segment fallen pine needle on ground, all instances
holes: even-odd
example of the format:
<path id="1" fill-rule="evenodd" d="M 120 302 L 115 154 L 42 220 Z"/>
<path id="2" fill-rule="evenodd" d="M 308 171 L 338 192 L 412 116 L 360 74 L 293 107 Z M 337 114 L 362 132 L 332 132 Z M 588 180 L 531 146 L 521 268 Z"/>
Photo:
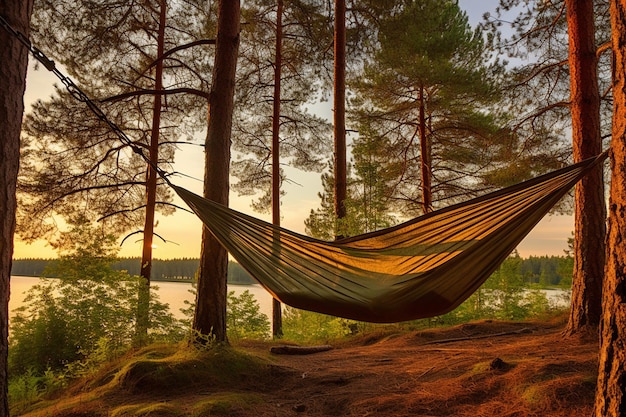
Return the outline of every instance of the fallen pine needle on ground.
<path id="1" fill-rule="evenodd" d="M 390 416 L 500 416 L 583 417 L 591 414 L 596 386 L 598 341 L 589 337 L 563 337 L 564 320 L 546 322 L 534 321 L 515 322 L 483 321 L 446 328 L 404 332 L 378 331 L 319 345 L 325 348 L 309 354 L 272 354 L 271 347 L 285 343 L 243 341 L 230 348 L 218 348 L 195 352 L 183 347 L 153 346 L 134 353 L 104 368 L 99 374 L 33 406 L 25 416 L 216 416 Z"/>

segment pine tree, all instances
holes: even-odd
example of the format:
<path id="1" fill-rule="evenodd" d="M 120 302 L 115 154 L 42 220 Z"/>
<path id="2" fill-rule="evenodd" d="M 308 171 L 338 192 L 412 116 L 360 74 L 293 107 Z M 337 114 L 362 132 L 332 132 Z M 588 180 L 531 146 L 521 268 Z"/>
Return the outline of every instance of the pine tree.
<path id="1" fill-rule="evenodd" d="M 569 1 L 565 0 L 547 2 L 528 0 L 521 2 L 526 6 L 513 21 L 515 35 L 501 42 L 502 49 L 515 58 L 525 59 L 512 72 L 511 95 L 518 98 L 510 101 L 516 109 L 518 130 L 527 143 L 537 142 L 543 150 L 534 156 L 520 158 L 525 165 L 537 171 L 541 164 L 559 166 L 559 161 L 579 161 L 599 154 L 602 149 L 602 133 L 609 133 L 611 95 L 608 45 L 609 32 L 606 0 Z M 574 255 L 574 269 L 570 318 L 566 333 L 571 334 L 581 331 L 594 332 L 600 317 L 606 208 L 604 207 L 603 166 L 599 166 L 577 185 L 574 202 L 575 226 Z M 514 1 L 502 0 L 500 10 L 509 10 Z M 559 208 L 563 211 L 570 211 L 570 200 L 566 200 Z"/>
<path id="2" fill-rule="evenodd" d="M 204 197 L 224 205 L 228 206 L 229 182 L 230 149 L 234 104 L 235 79 L 240 37 L 240 5 L 238 0 L 220 0 L 218 8 L 218 23 L 214 69 L 211 87 L 209 114 L 209 124 L 205 144 L 205 162 Z M 227 280 L 228 258 L 227 252 L 211 234 L 206 227 L 203 227 L 202 240 L 196 299 L 196 307 L 192 327 L 199 336 L 197 340 L 200 344 L 206 341 L 205 335 L 211 335 L 215 342 L 227 342 L 226 323 Z"/>
<path id="3" fill-rule="evenodd" d="M 191 87 L 202 81 L 178 58 L 171 55 L 187 53 L 188 41 L 203 43 L 190 37 L 191 28 L 175 29 L 177 13 L 193 14 L 172 2 L 161 0 L 156 4 L 143 3 L 125 5 L 109 1 L 93 4 L 71 1 L 43 2 L 37 12 L 38 34 L 46 49 L 58 53 L 61 61 L 92 96 L 105 103 L 107 115 L 143 149 L 151 164 L 134 155 L 107 124 L 88 112 L 84 103 L 75 102 L 73 92 L 58 93 L 51 101 L 38 103 L 32 115 L 27 119 L 26 130 L 32 140 L 27 142 L 21 188 L 25 197 L 23 217 L 33 219 L 23 224 L 29 238 L 36 238 L 54 231 L 53 227 L 43 228 L 35 226 L 55 224 L 47 221 L 54 213 L 70 218 L 75 211 L 88 210 L 96 218 L 105 219 L 103 223 L 120 231 L 127 231 L 143 223 L 143 228 L 136 233 L 143 233 L 141 273 L 146 285 L 138 301 L 137 339 L 140 344 L 147 337 L 149 294 L 152 260 L 152 246 L 157 208 L 165 215 L 173 213 L 172 192 L 163 186 L 153 166 L 173 161 L 176 138 L 182 131 L 191 134 L 198 124 L 189 117 L 190 100 L 179 93 L 191 93 L 206 103 L 207 93 Z M 68 31 L 48 31 L 62 20 Z M 99 72 L 85 73 L 85 68 L 99 66 Z M 138 172 L 147 172 L 143 178 Z M 110 60 L 102 62 L 104 56 Z"/>
<path id="4" fill-rule="evenodd" d="M 366 120 L 370 129 L 390 142 L 387 157 L 401 165 L 400 178 L 392 196 L 410 212 L 427 212 L 444 200 L 452 201 L 470 190 L 490 185 L 497 177 L 495 169 L 505 160 L 515 138 L 505 129 L 501 129 L 501 115 L 494 110 L 494 103 L 498 96 L 495 82 L 501 70 L 499 63 L 488 63 L 488 54 L 481 30 L 472 30 L 465 15 L 454 1 L 445 2 L 422 0 L 405 2 L 399 7 L 384 11 L 380 19 L 372 62 L 364 66 L 362 74 L 352 84 L 356 92 L 355 104 L 358 110 L 358 120 Z"/>
<path id="5" fill-rule="evenodd" d="M 331 165 L 328 172 L 322 175 L 323 191 L 318 194 L 321 201 L 320 207 L 310 211 L 309 217 L 305 221 L 306 233 L 314 237 L 329 241 L 333 240 L 338 236 L 352 236 L 389 227 L 397 223 L 397 219 L 392 213 L 392 203 L 389 197 L 397 175 L 392 164 L 388 164 L 381 149 L 385 146 L 386 142 L 383 138 L 377 137 L 362 136 L 354 143 L 353 150 L 354 163 L 347 170 L 347 196 L 345 203 L 347 209 L 345 217 L 341 219 L 336 216 L 334 192 L 334 178 Z"/>
<path id="6" fill-rule="evenodd" d="M 241 195 L 253 195 L 261 192 L 259 198 L 251 206 L 259 212 L 267 212 L 271 206 L 272 150 L 273 118 L 276 59 L 275 36 L 277 32 L 275 15 L 276 1 L 260 0 L 245 4 L 242 13 L 248 24 L 242 26 L 242 35 L 240 53 L 240 63 L 237 75 L 236 104 L 233 126 L 233 143 L 234 159 L 232 165 L 232 173 L 238 180 L 232 187 Z M 290 0 L 284 2 L 282 17 L 281 78 L 280 113 L 277 121 L 280 132 L 278 143 L 280 150 L 279 188 L 287 180 L 283 167 L 288 166 L 305 171 L 322 171 L 326 157 L 331 153 L 328 139 L 330 132 L 328 122 L 307 110 L 318 98 L 318 90 L 323 74 L 319 67 L 319 60 L 323 54 L 323 43 L 327 28 L 321 6 L 314 1 L 302 1 Z"/>
<path id="7" fill-rule="evenodd" d="M 199 48 L 210 41 L 198 26 L 211 26 L 211 21 L 198 21 L 199 9 L 192 9 L 193 1 L 187 2 L 185 10 L 162 1 L 159 8 L 145 3 L 124 4 L 112 1 L 96 3 L 68 1 L 42 2 L 34 16 L 34 42 L 65 68 L 71 77 L 102 109 L 105 115 L 149 154 L 150 142 L 158 135 L 159 153 L 151 155 L 155 164 L 165 164 L 172 161 L 176 145 L 181 143 L 180 137 L 189 137 L 199 128 L 203 127 L 208 95 L 202 76 L 195 65 L 206 61 L 188 57 L 195 54 L 189 47 Z M 38 102 L 26 121 L 26 137 L 20 187 L 25 196 L 22 216 L 30 220 L 21 223 L 22 235 L 27 239 L 46 237 L 55 231 L 54 222 L 47 221 L 52 213 L 68 215 L 73 211 L 89 210 L 106 225 L 121 231 L 129 231 L 145 223 L 145 211 L 138 209 L 146 204 L 146 163 L 123 144 L 109 126 L 93 115 L 67 91 L 58 90 L 50 100 Z M 156 200 L 157 208 L 165 215 L 173 213 L 172 192 L 158 183 Z M 162 88 L 157 88 L 156 68 L 163 66 Z M 163 110 L 158 122 L 153 118 L 156 101 L 162 101 L 159 110 Z M 165 9 L 167 30 L 160 22 L 160 11 Z M 182 13 L 187 17 L 184 27 L 180 26 Z M 159 38 L 159 25 L 165 32 Z M 67 30 L 52 30 L 62 26 Z"/>
<path id="8" fill-rule="evenodd" d="M 602 309 L 602 285 L 605 260 L 605 250 L 606 214 L 603 173 L 604 166 L 598 165 L 577 184 L 575 194 L 574 268 L 570 317 L 566 332 L 571 334 L 586 330 L 596 335 Z M 593 0 L 566 0 L 569 41 L 569 65 L 571 92 L 572 137 L 574 160 L 576 162 L 595 156 L 602 152 L 602 142 L 600 120 L 600 94 L 598 88 L 598 59 L 596 53 Z"/>

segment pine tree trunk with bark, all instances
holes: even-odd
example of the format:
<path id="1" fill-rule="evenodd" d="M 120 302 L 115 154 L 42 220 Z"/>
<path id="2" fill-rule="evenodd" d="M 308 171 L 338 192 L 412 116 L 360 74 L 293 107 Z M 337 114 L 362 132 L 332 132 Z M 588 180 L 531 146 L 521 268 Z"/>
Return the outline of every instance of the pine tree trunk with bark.
<path id="1" fill-rule="evenodd" d="M 273 110 L 272 127 L 272 183 L 271 187 L 272 203 L 272 223 L 277 226 L 280 226 L 280 190 L 281 186 L 280 175 L 280 119 L 282 64 L 282 49 L 283 27 L 282 23 L 283 9 L 283 0 L 277 0 L 276 34 L 274 76 Z M 272 299 L 272 333 L 275 338 L 281 338 L 283 334 L 282 325 L 282 310 L 280 300 Z"/>
<path id="2" fill-rule="evenodd" d="M 430 140 L 427 132 L 425 111 L 426 109 L 425 91 L 423 86 L 420 87 L 419 108 L 419 125 L 420 149 L 421 158 L 420 158 L 422 182 L 423 213 L 425 214 L 432 211 L 432 186 L 431 151 Z"/>
<path id="3" fill-rule="evenodd" d="M 575 195 L 574 266 L 570 315 L 566 333 L 573 334 L 582 331 L 596 333 L 601 314 L 602 282 L 604 273 L 605 233 L 606 211 L 604 197 L 603 166 L 599 164 L 577 184 Z M 575 162 L 598 155 L 602 150 L 602 143 L 600 127 L 600 99 L 598 84 L 593 5 L 593 0 L 566 0 L 569 46 L 569 55 L 573 152 Z"/>
<path id="4" fill-rule="evenodd" d="M 16 38 L 0 27 L 0 170 L 0 416 L 9 416 L 8 393 L 8 337 L 9 315 L 8 306 L 10 291 L 10 278 L 13 250 L 13 240 L 16 223 L 16 189 L 20 152 L 20 135 L 24 104 L 23 99 L 28 59 L 28 50 Z M 33 0 L 7 1 L 0 3 L 0 15 L 15 29 L 28 36 L 30 32 L 29 25 L 33 4 Z"/>
<path id="5" fill-rule="evenodd" d="M 218 24 L 215 59 L 209 103 L 209 123 L 205 145 L 205 164 L 204 197 L 224 205 L 228 205 L 229 185 L 230 143 L 234 102 L 235 76 L 239 44 L 240 22 L 240 0 L 220 0 L 218 12 Z M 204 226 L 203 228 L 196 305 L 192 329 L 200 335 L 210 335 L 217 342 L 227 342 L 226 326 L 227 275 L 228 259 L 227 252 Z"/>
<path id="6" fill-rule="evenodd" d="M 151 272 L 152 268 L 154 228 L 157 190 L 157 172 L 152 166 L 148 164 L 146 182 L 146 208 L 143 235 L 140 275 L 143 281 L 139 291 L 137 311 L 137 325 L 136 344 L 140 346 L 144 345 L 148 338 L 150 302 Z M 160 1 L 159 23 L 155 71 L 155 91 L 163 91 L 163 59 L 159 59 L 164 55 L 165 45 L 166 10 L 167 5 L 165 0 Z M 150 143 L 149 148 L 149 159 L 154 165 L 158 164 L 159 154 L 159 144 L 162 104 L 162 95 L 157 93 L 154 97 L 153 104 L 153 112 Z"/>
<path id="7" fill-rule="evenodd" d="M 626 413 L 626 0 L 610 0 L 612 32 L 613 64 L 613 94 L 614 98 L 611 155 L 611 166 L 612 172 L 610 193 L 605 278 L 603 288 L 603 307 L 600 328 L 600 347 L 598 379 L 594 413 L 594 417 L 623 417 Z"/>
<path id="8" fill-rule="evenodd" d="M 334 188 L 335 200 L 335 214 L 337 219 L 340 220 L 346 217 L 346 208 L 345 203 L 347 196 L 347 160 L 345 120 L 345 88 L 346 46 L 346 29 L 345 25 L 346 7 L 345 0 L 335 0 L 334 35 L 334 119 L 333 123 L 334 127 L 334 164 L 335 184 Z M 338 238 L 345 237 L 345 231 L 342 226 L 336 236 Z"/>

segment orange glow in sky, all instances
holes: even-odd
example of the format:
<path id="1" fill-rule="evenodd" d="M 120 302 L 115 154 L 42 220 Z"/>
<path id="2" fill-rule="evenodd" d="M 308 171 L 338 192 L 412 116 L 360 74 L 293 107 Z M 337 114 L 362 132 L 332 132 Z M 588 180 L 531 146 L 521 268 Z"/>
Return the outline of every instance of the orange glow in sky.
<path id="1" fill-rule="evenodd" d="M 166 217 L 157 215 L 158 225 L 155 232 L 172 243 L 157 242 L 157 246 L 152 253 L 155 258 L 191 258 L 199 256 L 200 250 L 201 222 L 193 215 L 178 210 L 175 215 Z M 304 222 L 311 210 L 320 206 L 317 194 L 322 188 L 320 174 L 313 174 L 292 170 L 291 178 L 294 182 L 285 182 L 284 187 L 286 194 L 282 201 L 281 210 L 282 216 L 281 225 L 297 232 L 304 233 Z M 573 220 L 571 216 L 547 216 L 518 247 L 518 251 L 523 258 L 532 255 L 552 255 L 561 256 L 567 247 L 567 241 L 573 229 Z M 25 97 L 27 112 L 31 103 L 38 99 L 46 99 L 54 92 L 53 85 L 60 82 L 43 68 L 34 71 L 31 64 Z M 203 162 L 204 158 L 201 148 L 190 146 L 177 154 L 174 169 L 194 178 L 203 178 Z M 56 256 L 56 252 L 43 240 L 27 245 L 16 238 L 14 254 L 14 259 L 27 258 L 48 258 Z M 472 0 L 462 0 L 459 5 L 468 11 L 471 23 L 475 25 L 483 14 L 495 1 L 480 2 Z M 241 198 L 231 193 L 231 207 L 269 221 L 269 214 L 261 214 L 251 211 L 249 197 Z M 139 257 L 141 253 L 141 242 L 136 239 L 128 239 L 121 248 L 119 255 L 126 257 Z M 200 194 L 203 186 L 200 181 L 182 177 L 173 177 L 173 182 Z M 185 206 L 181 201 L 176 200 L 177 205 Z"/>

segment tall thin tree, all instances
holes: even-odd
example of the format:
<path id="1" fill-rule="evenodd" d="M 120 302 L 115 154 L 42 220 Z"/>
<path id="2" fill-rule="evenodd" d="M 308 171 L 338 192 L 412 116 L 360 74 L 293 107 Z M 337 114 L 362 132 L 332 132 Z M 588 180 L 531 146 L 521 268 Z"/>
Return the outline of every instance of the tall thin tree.
<path id="1" fill-rule="evenodd" d="M 513 101 L 520 109 L 519 131 L 523 130 L 538 139 L 544 154 L 537 162 L 572 157 L 576 161 L 599 154 L 602 148 L 602 134 L 609 135 L 610 101 L 611 94 L 608 58 L 604 52 L 608 50 L 608 3 L 604 0 L 563 0 L 547 2 L 532 0 L 524 0 L 518 16 L 513 21 L 517 34 L 504 43 L 506 51 L 517 57 L 527 58 L 527 64 L 515 69 L 510 78 L 518 80 L 508 91 L 517 99 Z M 606 210 L 604 200 L 602 167 L 597 167 L 577 185 L 575 195 L 575 240 L 573 252 L 575 262 L 573 272 L 572 301 L 566 335 L 588 330 L 595 334 L 601 312 Z M 500 0 L 500 11 L 510 11 L 515 0 Z M 572 150 L 570 154 L 567 136 L 572 135 Z"/>
<path id="2" fill-rule="evenodd" d="M 319 172 L 325 165 L 324 161 L 332 150 L 332 144 L 327 140 L 330 124 L 323 118 L 310 112 L 311 106 L 316 102 L 325 78 L 324 64 L 326 60 L 325 47 L 332 48 L 332 28 L 323 12 L 324 8 L 312 0 L 285 0 L 282 7 L 281 46 L 280 114 L 279 119 L 280 165 L 274 164 L 281 175 L 281 197 L 286 192 L 282 187 L 289 179 L 284 167 L 294 168 L 299 170 Z M 243 26 L 237 77 L 236 106 L 233 129 L 233 150 L 236 155 L 231 166 L 231 175 L 239 180 L 232 184 L 232 189 L 240 195 L 253 196 L 262 191 L 251 205 L 255 211 L 270 213 L 272 205 L 272 150 L 273 122 L 276 68 L 275 64 L 276 46 L 276 0 L 255 0 L 247 3 L 242 13 L 249 24 Z"/>
<path id="3" fill-rule="evenodd" d="M 283 8 L 283 0 L 277 0 L 276 21 L 276 38 L 275 51 L 274 74 L 273 112 L 272 123 L 272 221 L 274 225 L 280 226 L 280 191 L 281 185 L 280 164 L 280 113 L 281 91 L 282 65 L 282 48 L 283 26 L 282 22 Z M 278 300 L 273 299 L 272 308 L 272 330 L 274 337 L 282 337 L 282 319 L 281 304 Z"/>
<path id="4" fill-rule="evenodd" d="M 167 1 L 126 4 L 108 0 L 92 4 L 72 1 L 41 1 L 33 16 L 33 36 L 37 45 L 65 67 L 70 75 L 91 98 L 100 102 L 100 106 L 109 119 L 133 138 L 135 144 L 151 152 L 154 164 L 173 161 L 175 138 L 192 135 L 203 118 L 193 116 L 201 113 L 209 94 L 201 89 L 206 80 L 194 65 L 204 60 L 187 58 L 191 48 L 210 43 L 208 39 L 201 38 L 200 25 L 205 32 L 210 26 L 210 19 L 199 16 L 205 23 L 189 22 L 189 17 L 199 15 L 188 1 L 184 12 L 176 2 L 174 7 L 166 7 Z M 59 89 L 49 100 L 36 102 L 25 120 L 24 131 L 23 157 L 19 186 L 24 196 L 20 209 L 22 216 L 29 220 L 20 225 L 26 239 L 49 238 L 57 229 L 49 219 L 57 213 L 69 219 L 74 213 L 89 211 L 106 226 L 118 234 L 144 226 L 148 236 L 153 219 L 146 220 L 144 215 L 155 200 L 160 213 L 172 214 L 171 189 L 158 185 L 156 198 L 153 194 L 156 176 L 143 174 L 146 163 L 121 144 L 115 132 L 93 115 L 68 92 Z M 166 101 L 169 112 L 161 114 L 161 105 L 154 105 Z M 147 254 L 144 250 L 144 276 L 148 272 Z M 65 31 L 50 30 L 61 23 Z M 65 22 L 70 9 L 75 19 Z M 185 14 L 187 21 L 182 27 L 180 14 Z M 154 141 L 160 137 L 158 155 Z M 98 71 L 88 70 L 97 67 Z"/>
<path id="5" fill-rule="evenodd" d="M 566 332 L 570 334 L 586 329 L 595 334 L 600 319 L 602 307 L 602 282 L 605 257 L 605 227 L 606 211 L 604 200 L 603 167 L 599 165 L 576 185 L 575 198 L 574 269 L 572 289 L 572 301 L 568 326 Z M 600 125 L 600 99 L 597 68 L 598 64 L 595 41 L 594 16 L 594 0 L 566 0 L 568 35 L 569 33 L 569 63 L 573 153 L 575 162 L 597 155 L 602 151 L 602 141 Z"/>
<path id="6" fill-rule="evenodd" d="M 28 50 L 7 30 L 0 29 L 0 63 L 0 127 L 0 197 L 0 393 L 0 416 L 9 416 L 8 393 L 8 343 L 10 278 L 13 250 L 13 239 L 16 223 L 16 189 L 20 151 L 20 135 L 24 104 L 23 100 L 28 59 Z M 16 30 L 28 37 L 30 31 L 29 24 L 33 6 L 33 0 L 0 3 L 0 16 Z"/>
<path id="7" fill-rule="evenodd" d="M 205 163 L 204 196 L 209 199 L 228 206 L 229 183 L 230 145 L 234 99 L 235 79 L 240 33 L 240 0 L 220 0 L 218 8 L 218 22 L 215 59 L 209 103 L 209 123 L 205 145 Z M 210 233 L 207 228 L 203 227 L 200 261 L 197 289 L 196 307 L 192 329 L 201 335 L 211 335 L 216 342 L 227 342 L 226 327 L 227 272 L 228 260 L 227 252 Z"/>
<path id="8" fill-rule="evenodd" d="M 342 219 L 346 217 L 346 208 L 345 203 L 347 196 L 347 155 L 346 140 L 345 117 L 346 71 L 346 4 L 345 0 L 335 0 L 334 15 L 334 102 L 334 167 L 335 185 L 334 189 L 335 195 L 335 213 L 337 218 L 338 224 L 341 224 Z M 339 228 L 337 238 L 343 237 L 343 233 Z"/>
<path id="9" fill-rule="evenodd" d="M 176 3 L 170 8 L 167 1 L 126 5 L 108 1 L 101 2 L 97 5 L 59 1 L 50 3 L 43 0 L 34 14 L 33 24 L 45 50 L 51 50 L 75 77 L 82 80 L 82 87 L 93 96 L 100 96 L 106 114 L 115 119 L 119 127 L 138 138 L 136 144 L 145 147 L 152 164 L 147 164 L 138 158 L 128 158 L 113 131 L 85 110 L 84 104 L 73 101 L 72 95 L 66 92 L 45 103 L 39 101 L 26 121 L 24 131 L 35 139 L 23 147 L 24 159 L 20 177 L 21 191 L 30 195 L 23 199 L 31 204 L 21 204 L 23 212 L 45 216 L 55 212 L 69 218 L 79 210 L 90 210 L 108 227 L 119 227 L 118 234 L 130 227 L 142 229 L 143 239 L 140 272 L 145 284 L 139 290 L 136 312 L 137 326 L 136 344 L 144 344 L 148 335 L 153 240 L 157 207 L 161 213 L 172 213 L 171 191 L 160 185 L 153 166 L 173 158 L 172 141 L 168 140 L 174 129 L 185 129 L 193 99 L 181 97 L 183 92 L 206 98 L 206 93 L 192 87 L 199 77 L 183 59 L 189 48 L 209 41 L 190 34 L 198 25 L 183 25 L 175 19 L 186 12 L 187 17 L 198 14 L 188 3 L 184 13 Z M 73 20 L 62 34 L 54 31 L 51 39 L 47 27 L 66 19 L 68 9 L 82 17 Z M 169 95 L 170 111 L 162 116 L 161 112 L 165 94 Z M 98 64 L 100 71 L 94 74 L 83 69 Z M 36 229 L 37 236 L 41 236 L 45 229 L 31 226 L 27 230 Z M 91 17 L 104 15 L 97 25 Z M 145 177 L 137 173 L 145 167 Z M 171 81 L 169 86 L 164 85 L 166 77 Z M 191 38 L 192 42 L 180 45 Z"/>
<path id="10" fill-rule="evenodd" d="M 156 201 L 157 197 L 157 173 L 152 165 L 148 165 L 146 183 L 146 205 L 143 234 L 143 240 L 140 275 L 143 279 L 144 286 L 139 289 L 137 312 L 137 343 L 142 346 L 147 339 L 149 324 L 150 289 L 152 265 L 152 257 Z M 158 92 L 163 91 L 163 60 L 158 58 L 164 55 L 165 47 L 165 34 L 167 5 L 165 0 L 159 0 L 159 21 L 157 34 L 157 59 L 154 72 L 154 89 Z M 155 94 L 153 101 L 153 111 L 149 147 L 149 158 L 152 164 L 158 164 L 159 158 L 159 141 L 161 126 L 162 94 Z"/>

